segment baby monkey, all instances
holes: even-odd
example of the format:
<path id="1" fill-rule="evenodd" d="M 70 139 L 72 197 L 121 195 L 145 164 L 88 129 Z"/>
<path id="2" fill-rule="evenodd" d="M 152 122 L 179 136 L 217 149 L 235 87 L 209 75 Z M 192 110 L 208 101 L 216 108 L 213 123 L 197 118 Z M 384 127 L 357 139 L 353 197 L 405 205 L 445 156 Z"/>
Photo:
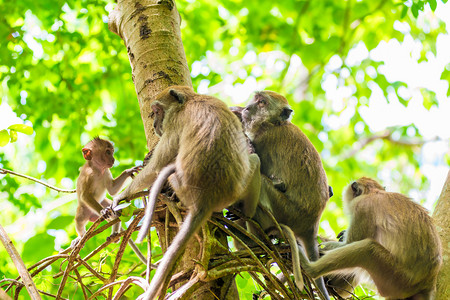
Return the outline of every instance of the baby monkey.
<path id="1" fill-rule="evenodd" d="M 94 222 L 103 214 L 108 221 L 115 219 L 116 215 L 112 210 L 106 208 L 111 206 L 112 201 L 105 198 L 107 190 L 110 195 L 114 195 L 118 193 L 122 187 L 126 179 L 133 176 L 133 174 L 139 172 L 142 167 L 138 166 L 124 171 L 114 180 L 109 169 L 113 166 L 115 160 L 113 156 L 114 150 L 113 144 L 109 141 L 96 137 L 87 144 L 82 150 L 84 159 L 87 161 L 82 167 L 77 182 L 77 193 L 78 205 L 75 217 L 76 230 L 78 237 L 72 242 L 71 247 L 75 246 L 86 232 L 85 227 L 88 221 Z M 119 231 L 120 227 L 120 222 L 113 226 L 113 235 Z"/>
<path id="2" fill-rule="evenodd" d="M 385 191 L 383 187 L 374 180 L 369 178 L 363 177 L 349 185 L 345 190 L 343 196 L 344 203 L 350 216 L 350 225 L 344 236 L 344 242 L 330 242 L 324 243 L 328 250 L 325 255 L 315 262 L 310 262 L 301 251 L 301 262 L 306 272 L 314 278 L 327 274 L 334 273 L 347 274 L 351 272 L 356 273 L 362 269 L 366 271 L 374 282 L 381 296 L 391 299 L 432 299 L 438 272 L 442 262 L 442 252 L 440 240 L 431 218 L 425 209 L 402 194 Z"/>

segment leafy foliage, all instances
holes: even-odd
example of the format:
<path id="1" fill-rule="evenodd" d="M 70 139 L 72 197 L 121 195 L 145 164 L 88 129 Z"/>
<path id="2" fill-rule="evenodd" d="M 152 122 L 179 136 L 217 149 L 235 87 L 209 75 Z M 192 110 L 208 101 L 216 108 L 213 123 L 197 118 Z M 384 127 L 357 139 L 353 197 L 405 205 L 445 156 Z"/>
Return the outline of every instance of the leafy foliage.
<path id="1" fill-rule="evenodd" d="M 182 37 L 194 85 L 199 91 L 214 94 L 229 103 L 243 103 L 255 89 L 272 89 L 286 95 L 295 112 L 293 122 L 301 128 L 321 153 L 329 181 L 335 192 L 322 218 L 321 233 L 331 235 L 346 227 L 339 193 L 351 179 L 364 175 L 379 178 L 393 190 L 409 193 L 422 202 L 429 184 L 422 170 L 424 136 L 418 120 L 386 123 L 385 127 L 377 128 L 366 114 L 378 103 L 397 104 L 406 109 L 418 105 L 429 111 L 442 106 L 435 91 L 425 84 L 414 86 L 383 71 L 387 63 L 375 55 L 381 46 L 413 42 L 421 46 L 418 52 L 409 55 L 413 63 L 427 63 L 437 56 L 437 39 L 448 35 L 444 22 L 435 16 L 447 1 L 426 0 L 402 1 L 385 0 L 341 1 L 305 1 L 179 0 L 177 6 L 182 18 Z M 143 160 L 146 144 L 126 51 L 121 40 L 108 30 L 107 17 L 113 6 L 112 1 L 98 0 L 0 1 L 0 102 L 8 105 L 21 120 L 32 127 L 17 127 L 17 122 L 1 125 L 0 144 L 0 166 L 73 189 L 78 171 L 83 162 L 80 149 L 94 135 L 109 137 L 118 149 L 116 157 L 120 164 L 114 174 Z M 7 212 L 0 217 L 0 222 L 19 234 L 17 240 L 25 260 L 30 263 L 68 245 L 75 233 L 71 220 L 75 211 L 75 202 L 24 180 L 6 176 L 0 179 L 0 202 Z M 0 255 L 0 276 L 13 277 L 16 271 L 6 255 Z M 247 296 L 256 288 L 239 278 L 238 284 Z M 437 78 L 450 83 L 449 64 Z M 411 95 L 410 89 L 419 90 L 422 98 L 418 103 Z M 33 135 L 20 137 L 15 144 L 17 132 Z M 48 284 L 43 276 L 42 285 Z"/>

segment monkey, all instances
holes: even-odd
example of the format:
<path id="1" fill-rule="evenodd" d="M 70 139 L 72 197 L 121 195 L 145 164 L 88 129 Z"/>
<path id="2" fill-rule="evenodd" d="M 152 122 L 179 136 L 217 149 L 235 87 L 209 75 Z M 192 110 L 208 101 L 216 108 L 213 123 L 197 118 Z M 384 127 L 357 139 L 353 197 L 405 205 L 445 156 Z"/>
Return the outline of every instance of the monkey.
<path id="1" fill-rule="evenodd" d="M 286 188 L 284 183 L 280 178 L 276 178 L 273 174 L 268 177 L 273 181 L 273 183 L 276 189 L 282 192 L 286 192 Z M 229 108 L 238 118 L 242 123 L 242 112 L 244 108 L 245 107 L 234 106 Z M 249 138 L 246 135 L 248 145 L 248 149 L 249 153 L 255 153 L 255 150 L 253 145 Z M 329 192 L 329 198 L 330 198 L 334 195 L 332 186 L 328 186 Z"/>
<path id="2" fill-rule="evenodd" d="M 140 171 L 141 166 L 133 167 L 122 172 L 117 178 L 113 179 L 110 169 L 113 165 L 115 161 L 114 156 L 114 145 L 109 141 L 96 137 L 86 144 L 82 150 L 83 156 L 86 161 L 81 168 L 79 177 L 77 179 L 77 187 L 76 189 L 78 204 L 75 217 L 75 226 L 78 237 L 70 244 L 74 248 L 86 231 L 85 227 L 88 221 L 94 222 L 102 213 L 108 221 L 113 220 L 116 215 L 106 208 L 112 204 L 112 201 L 105 198 L 107 190 L 110 195 L 115 195 L 122 187 L 127 178 Z M 142 262 L 146 263 L 146 259 L 130 238 L 129 244 Z M 120 230 L 120 222 L 112 226 L 112 237 Z"/>
<path id="3" fill-rule="evenodd" d="M 343 202 L 350 219 L 350 224 L 344 235 L 344 242 L 330 242 L 326 244 L 330 250 L 325 255 L 315 262 L 310 262 L 300 250 L 302 265 L 307 273 L 314 278 L 327 274 L 354 272 L 361 268 L 367 272 L 377 288 L 380 295 L 388 299 L 433 299 L 437 275 L 442 263 L 442 250 L 440 240 L 431 218 L 423 207 L 400 193 L 388 192 L 376 181 L 370 178 L 362 177 L 349 185 L 343 192 Z"/>
<path id="4" fill-rule="evenodd" d="M 319 256 L 317 238 L 319 220 L 329 198 L 330 193 L 325 172 L 319 154 L 305 134 L 296 126 L 289 121 L 293 111 L 284 96 L 271 91 L 255 92 L 253 97 L 244 108 L 230 108 L 234 113 L 241 117 L 244 130 L 261 162 L 261 181 L 260 204 L 273 214 L 278 222 L 291 228 L 297 239 L 303 243 L 311 260 L 317 260 Z M 267 215 L 257 208 L 254 218 L 266 232 L 274 225 Z M 284 183 L 283 191 L 278 190 L 271 184 L 269 177 L 278 178 Z M 317 278 L 316 283 L 319 289 L 328 300 L 329 297 L 322 278 Z M 300 273 L 300 266 L 293 264 L 294 273 Z"/>
<path id="5" fill-rule="evenodd" d="M 113 207 L 133 194 L 152 185 L 164 167 L 175 164 L 174 172 L 168 177 L 169 183 L 188 212 L 184 221 L 174 239 L 161 260 L 144 298 L 145 299 L 154 299 L 163 292 L 165 283 L 175 267 L 177 259 L 181 255 L 190 239 L 212 214 L 238 201 L 242 201 L 244 214 L 252 216 L 258 203 L 260 187 L 259 159 L 257 155 L 248 153 L 246 142 L 241 123 L 222 101 L 214 97 L 197 94 L 190 87 L 180 86 L 171 86 L 162 91 L 151 103 L 154 131 L 160 138 L 148 163 L 127 188 L 118 196 L 114 198 Z"/>
<path id="6" fill-rule="evenodd" d="M 342 298 L 347 298 L 351 297 L 354 289 L 365 276 L 367 274 L 364 272 L 349 272 L 346 274 L 329 274 L 324 277 L 325 284 L 329 292 L 338 295 Z M 337 243 L 339 247 L 339 244 L 344 242 L 345 229 L 337 235 L 337 241 L 335 240 L 329 239 L 321 236 L 320 238 L 322 242 L 320 245 L 319 250 L 320 258 L 324 255 L 330 250 L 336 248 L 336 246 L 332 246 Z"/>

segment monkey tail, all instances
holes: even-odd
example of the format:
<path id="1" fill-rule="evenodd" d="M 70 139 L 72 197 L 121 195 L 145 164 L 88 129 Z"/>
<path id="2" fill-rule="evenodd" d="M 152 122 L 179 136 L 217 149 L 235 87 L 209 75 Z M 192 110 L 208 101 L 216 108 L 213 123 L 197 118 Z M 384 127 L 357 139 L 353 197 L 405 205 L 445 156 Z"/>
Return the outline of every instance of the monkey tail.
<path id="1" fill-rule="evenodd" d="M 196 212 L 189 211 L 184 221 L 174 239 L 161 260 L 153 278 L 147 291 L 142 298 L 145 300 L 152 300 L 156 299 L 161 291 L 166 288 L 168 276 L 170 275 L 179 257 L 185 249 L 189 240 L 196 232 L 206 220 L 210 217 L 211 211 L 201 210 Z"/>
<path id="2" fill-rule="evenodd" d="M 144 239 L 150 227 L 156 205 L 158 195 L 161 191 L 163 186 L 167 180 L 170 175 L 175 172 L 175 163 L 171 163 L 162 169 L 158 175 L 158 176 L 151 188 L 149 194 L 149 198 L 148 200 L 144 218 L 143 223 L 139 232 L 138 236 L 136 240 L 137 243 L 141 243 Z"/>
<path id="3" fill-rule="evenodd" d="M 293 269 L 294 279 L 295 283 L 299 290 L 303 290 L 304 286 L 303 277 L 302 277 L 299 251 L 296 238 L 294 233 L 291 228 L 283 224 L 280 224 L 280 226 L 287 238 L 290 245 L 292 258 Z"/>

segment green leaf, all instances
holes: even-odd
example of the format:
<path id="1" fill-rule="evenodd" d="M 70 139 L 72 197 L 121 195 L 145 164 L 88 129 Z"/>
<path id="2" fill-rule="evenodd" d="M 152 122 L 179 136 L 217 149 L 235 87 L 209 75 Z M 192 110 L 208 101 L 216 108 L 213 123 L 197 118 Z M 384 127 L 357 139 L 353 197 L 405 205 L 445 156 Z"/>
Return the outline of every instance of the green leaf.
<path id="1" fill-rule="evenodd" d="M 12 130 L 10 130 L 10 142 L 12 143 L 16 141 L 17 141 L 17 136 L 18 136 L 16 131 Z"/>
<path id="2" fill-rule="evenodd" d="M 66 229 L 70 224 L 74 222 L 74 217 L 72 216 L 59 216 L 51 221 L 47 226 L 47 229 L 57 229 L 55 230 L 62 229 Z"/>
<path id="3" fill-rule="evenodd" d="M 10 139 L 10 137 L 8 131 L 5 129 L 0 131 L 0 147 L 2 147 L 8 144 L 8 143 Z"/>
<path id="4" fill-rule="evenodd" d="M 437 6 L 437 1 L 435 0 L 428 0 L 428 2 L 432 11 L 435 11 Z"/>
<path id="5" fill-rule="evenodd" d="M 418 16 L 418 11 L 419 9 L 417 4 L 413 4 L 411 7 L 411 10 L 414 17 L 417 18 Z"/>
<path id="6" fill-rule="evenodd" d="M 30 135 L 33 133 L 33 128 L 27 125 L 23 124 L 16 124 L 9 126 L 8 129 L 17 131 L 25 134 Z"/>
<path id="7" fill-rule="evenodd" d="M 25 243 L 23 252 L 22 257 L 25 262 L 34 262 L 38 259 L 52 255 L 55 251 L 54 246 L 55 237 L 51 236 L 46 233 L 40 233 L 31 238 Z"/>
<path id="8" fill-rule="evenodd" d="M 408 11 L 408 7 L 406 6 L 404 6 L 401 13 L 401 19 L 402 19 L 406 16 Z"/>

